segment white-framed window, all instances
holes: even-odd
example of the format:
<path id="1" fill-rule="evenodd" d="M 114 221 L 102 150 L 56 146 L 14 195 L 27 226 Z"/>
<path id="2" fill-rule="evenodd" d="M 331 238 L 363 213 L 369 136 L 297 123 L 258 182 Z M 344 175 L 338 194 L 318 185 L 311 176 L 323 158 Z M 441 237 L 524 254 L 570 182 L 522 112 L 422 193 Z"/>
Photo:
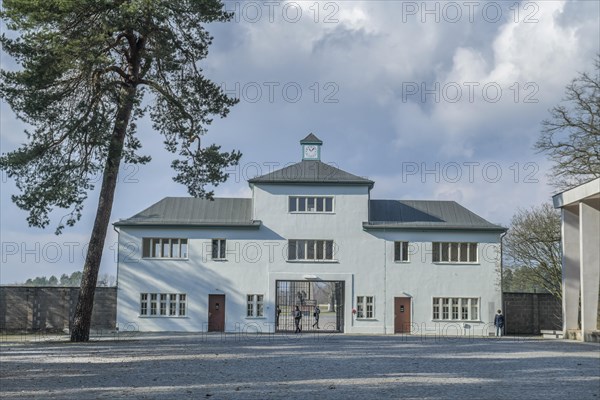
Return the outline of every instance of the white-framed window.
<path id="1" fill-rule="evenodd" d="M 162 316 L 166 316 L 167 314 L 167 294 L 165 293 L 161 293 L 160 296 L 160 315 Z"/>
<path id="2" fill-rule="evenodd" d="M 460 319 L 459 316 L 459 300 L 461 299 L 456 298 L 452 298 L 451 301 L 451 318 L 452 320 L 456 320 Z"/>
<path id="3" fill-rule="evenodd" d="M 185 316 L 187 311 L 186 310 L 186 302 L 187 298 L 186 294 L 179 294 L 179 305 L 178 310 L 179 316 Z"/>
<path id="4" fill-rule="evenodd" d="M 478 243 L 456 242 L 432 242 L 432 261 L 435 263 L 478 263 Z"/>
<path id="5" fill-rule="evenodd" d="M 334 207 L 334 198 L 331 196 L 289 196 L 288 210 L 292 213 L 333 213 Z"/>
<path id="6" fill-rule="evenodd" d="M 290 239 L 288 242 L 288 260 L 306 260 L 310 261 L 327 260 L 334 260 L 334 240 L 320 240 L 298 239 Z"/>
<path id="7" fill-rule="evenodd" d="M 150 296 L 150 315 L 153 316 L 157 315 L 157 302 L 158 294 L 156 293 L 151 293 Z"/>
<path id="8" fill-rule="evenodd" d="M 263 308 L 264 302 L 263 303 L 264 296 L 262 295 L 256 294 L 247 295 L 247 317 L 264 317 L 264 312 Z"/>
<path id="9" fill-rule="evenodd" d="M 222 260 L 226 259 L 226 239 L 212 239 L 212 259 Z"/>
<path id="10" fill-rule="evenodd" d="M 142 243 L 142 258 L 156 258 L 179 259 L 186 259 L 188 256 L 188 239 L 184 238 L 143 238 Z"/>
<path id="11" fill-rule="evenodd" d="M 182 316 L 186 316 L 186 294 L 164 293 L 140 293 L 140 316 L 171 317 Z"/>
<path id="12" fill-rule="evenodd" d="M 408 262 L 409 260 L 409 242 L 405 241 L 395 241 L 394 244 L 394 261 L 399 262 Z"/>
<path id="13" fill-rule="evenodd" d="M 479 298 L 473 298 L 441 297 L 434 297 L 433 300 L 432 316 L 433 320 L 465 321 L 479 321 Z"/>
<path id="14" fill-rule="evenodd" d="M 141 293 L 140 296 L 140 315 L 147 315 L 148 313 L 148 294 L 146 293 Z"/>
<path id="15" fill-rule="evenodd" d="M 171 293 L 170 295 L 169 293 L 169 316 L 176 316 L 177 314 L 177 294 L 175 294 Z"/>
<path id="16" fill-rule="evenodd" d="M 356 314 L 356 318 L 370 319 L 374 319 L 374 296 L 357 296 L 356 307 L 357 312 Z"/>
<path id="17" fill-rule="evenodd" d="M 466 320 L 470 319 L 469 318 L 469 299 L 463 298 L 460 299 L 461 303 L 461 319 Z"/>

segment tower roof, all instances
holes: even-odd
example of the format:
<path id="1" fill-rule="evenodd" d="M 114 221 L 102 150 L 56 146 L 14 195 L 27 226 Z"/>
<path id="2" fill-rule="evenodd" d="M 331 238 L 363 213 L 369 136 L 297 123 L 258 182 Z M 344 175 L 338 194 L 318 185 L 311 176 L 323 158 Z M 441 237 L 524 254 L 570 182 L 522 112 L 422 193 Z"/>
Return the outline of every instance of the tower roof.
<path id="1" fill-rule="evenodd" d="M 301 143 L 299 144 L 317 144 L 321 145 L 324 143 L 312 133 L 311 133 L 299 142 Z"/>
<path id="2" fill-rule="evenodd" d="M 333 165 L 324 163 L 318 160 L 304 160 L 300 162 L 261 176 L 250 179 L 248 182 L 252 184 L 282 184 L 343 185 L 366 185 L 370 187 L 374 185 L 373 181 L 349 173 L 338 168 Z"/>

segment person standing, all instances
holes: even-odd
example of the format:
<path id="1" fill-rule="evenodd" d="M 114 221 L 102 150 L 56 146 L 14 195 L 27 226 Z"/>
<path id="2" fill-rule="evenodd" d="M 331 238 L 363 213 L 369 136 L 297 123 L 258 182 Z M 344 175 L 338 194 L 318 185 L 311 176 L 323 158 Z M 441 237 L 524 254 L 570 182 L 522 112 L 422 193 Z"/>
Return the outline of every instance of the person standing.
<path id="1" fill-rule="evenodd" d="M 314 324 L 311 326 L 314 328 L 316 324 L 317 329 L 320 329 L 319 326 L 320 308 L 317 306 L 319 305 L 315 305 L 314 309 L 313 316 L 315 320 Z"/>
<path id="2" fill-rule="evenodd" d="M 278 305 L 276 308 L 276 326 L 278 329 L 279 325 L 279 321 L 281 312 L 281 309 Z"/>
<path id="3" fill-rule="evenodd" d="M 496 335 L 497 337 L 501 337 L 503 332 L 504 322 L 505 324 L 505 318 L 501 310 L 498 310 L 494 320 L 494 325 L 496 328 Z"/>
<path id="4" fill-rule="evenodd" d="M 295 307 L 294 316 L 295 328 L 295 333 L 301 333 L 301 323 L 302 313 L 299 308 L 298 306 Z"/>

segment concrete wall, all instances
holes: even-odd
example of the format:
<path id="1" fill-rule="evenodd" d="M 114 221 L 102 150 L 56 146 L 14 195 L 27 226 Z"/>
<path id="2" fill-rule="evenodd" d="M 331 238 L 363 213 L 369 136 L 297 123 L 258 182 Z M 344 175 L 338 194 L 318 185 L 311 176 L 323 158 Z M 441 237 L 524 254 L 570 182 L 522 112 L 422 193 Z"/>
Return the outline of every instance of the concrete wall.
<path id="1" fill-rule="evenodd" d="M 561 302 L 552 295 L 548 293 L 504 293 L 504 307 L 503 311 L 506 319 L 505 334 L 522 334 L 539 335 L 541 330 L 562 330 L 562 307 Z"/>
<path id="2" fill-rule="evenodd" d="M 77 298 L 79 289 L 66 287 L 43 287 L 1 286 L 0 291 L 0 331 L 23 331 L 50 330 L 62 331 L 69 328 L 69 322 L 73 313 Z M 507 319 L 506 334 L 539 334 L 541 329 L 560 330 L 561 318 L 561 303 L 550 294 L 518 293 L 504 293 L 504 311 Z M 116 312 L 116 288 L 97 288 L 94 310 L 92 320 L 92 330 L 111 330 L 115 328 Z M 338 276 L 334 278 L 342 280 L 349 276 Z"/>
<path id="3" fill-rule="evenodd" d="M 1 286 L 0 291 L 0 330 L 7 332 L 16 331 L 20 332 L 29 331 L 64 331 L 69 330 L 79 294 L 79 288 L 73 287 L 38 287 L 16 286 Z M 116 287 L 100 287 L 96 289 L 94 306 L 92 318 L 92 330 L 114 330 L 116 322 Z"/>

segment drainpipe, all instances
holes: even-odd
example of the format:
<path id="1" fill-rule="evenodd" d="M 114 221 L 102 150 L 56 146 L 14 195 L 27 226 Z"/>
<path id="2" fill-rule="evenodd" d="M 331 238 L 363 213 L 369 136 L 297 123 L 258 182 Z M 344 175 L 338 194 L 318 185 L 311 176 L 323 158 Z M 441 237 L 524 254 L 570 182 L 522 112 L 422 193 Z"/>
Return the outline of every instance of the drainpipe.
<path id="1" fill-rule="evenodd" d="M 384 326 L 384 334 L 387 334 L 387 241 L 385 237 L 386 230 L 384 228 L 384 238 L 383 242 L 384 246 L 384 289 L 383 287 L 384 295 L 384 316 L 383 320 Z"/>
<path id="2" fill-rule="evenodd" d="M 117 234 L 117 259 L 117 264 L 116 281 L 115 285 L 118 292 L 118 290 L 119 284 L 118 286 L 119 278 L 119 270 L 120 252 L 119 254 L 120 247 L 119 242 L 120 236 L 120 232 L 113 224 L 113 229 Z"/>
<path id="3" fill-rule="evenodd" d="M 118 306 L 118 300 L 119 294 L 118 296 L 119 286 L 119 269 L 120 255 L 119 251 L 120 247 L 120 232 L 113 224 L 113 229 L 117 234 L 117 263 L 116 280 L 115 284 L 116 288 L 117 306 Z M 118 315 L 116 315 L 115 326 L 115 331 L 118 335 L 119 331 L 118 320 L 117 321 Z"/>

